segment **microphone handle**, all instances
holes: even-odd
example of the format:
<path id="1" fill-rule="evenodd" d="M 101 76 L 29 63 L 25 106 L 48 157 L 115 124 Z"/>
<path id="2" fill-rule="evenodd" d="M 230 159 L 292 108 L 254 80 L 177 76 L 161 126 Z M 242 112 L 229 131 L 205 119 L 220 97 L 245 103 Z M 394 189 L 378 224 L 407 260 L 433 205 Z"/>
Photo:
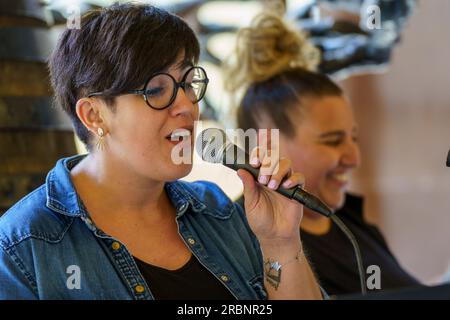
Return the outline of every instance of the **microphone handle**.
<path id="1" fill-rule="evenodd" d="M 333 213 L 330 208 L 323 203 L 320 199 L 309 193 L 305 191 L 301 188 L 297 186 L 290 188 L 284 188 L 280 186 L 276 191 L 277 192 L 289 198 L 297 201 L 304 205 L 310 209 L 319 213 L 329 218 Z M 227 148 L 227 154 L 229 151 L 233 151 L 235 156 L 230 159 L 235 159 L 231 163 L 227 163 L 225 155 L 222 159 L 222 164 L 236 171 L 239 169 L 244 169 L 253 175 L 256 181 L 258 181 L 258 178 L 260 169 L 252 167 L 249 163 L 249 158 L 248 154 L 241 149 L 235 145 L 232 145 L 232 148 Z M 235 161 L 238 157 L 239 152 L 243 153 L 245 157 L 245 160 L 243 164 L 237 164 L 242 161 Z"/>

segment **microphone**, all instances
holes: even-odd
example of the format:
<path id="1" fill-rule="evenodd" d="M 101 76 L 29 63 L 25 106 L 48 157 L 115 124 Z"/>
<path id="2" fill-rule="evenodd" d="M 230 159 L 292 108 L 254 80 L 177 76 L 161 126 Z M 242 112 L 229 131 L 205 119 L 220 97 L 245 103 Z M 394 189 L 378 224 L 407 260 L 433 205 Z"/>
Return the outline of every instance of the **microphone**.
<path id="1" fill-rule="evenodd" d="M 446 164 L 447 167 L 450 167 L 450 150 L 448 153 Z"/>
<path id="2" fill-rule="evenodd" d="M 216 128 L 209 128 L 202 131 L 196 142 L 196 148 L 197 152 L 203 160 L 213 163 L 220 163 L 236 171 L 239 169 L 244 169 L 251 173 L 253 177 L 257 180 L 260 169 L 252 167 L 249 163 L 249 155 L 243 150 L 228 140 L 224 131 Z M 310 209 L 319 213 L 329 218 L 333 213 L 321 200 L 305 191 L 298 186 L 290 188 L 283 188 L 281 186 L 275 191 L 291 199 L 296 200 Z"/>

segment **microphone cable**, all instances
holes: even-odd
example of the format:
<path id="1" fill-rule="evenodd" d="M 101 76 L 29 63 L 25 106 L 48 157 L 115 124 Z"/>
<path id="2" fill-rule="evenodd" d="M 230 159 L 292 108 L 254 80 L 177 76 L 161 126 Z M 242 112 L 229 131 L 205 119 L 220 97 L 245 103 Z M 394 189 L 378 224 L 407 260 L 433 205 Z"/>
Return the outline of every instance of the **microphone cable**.
<path id="1" fill-rule="evenodd" d="M 360 280 L 361 292 L 364 296 L 368 292 L 366 291 L 365 278 L 364 270 L 360 248 L 356 239 L 352 232 L 350 231 L 340 218 L 338 218 L 335 214 L 331 214 L 330 218 L 335 224 L 344 234 L 349 240 L 351 242 L 356 259 L 359 276 Z"/>

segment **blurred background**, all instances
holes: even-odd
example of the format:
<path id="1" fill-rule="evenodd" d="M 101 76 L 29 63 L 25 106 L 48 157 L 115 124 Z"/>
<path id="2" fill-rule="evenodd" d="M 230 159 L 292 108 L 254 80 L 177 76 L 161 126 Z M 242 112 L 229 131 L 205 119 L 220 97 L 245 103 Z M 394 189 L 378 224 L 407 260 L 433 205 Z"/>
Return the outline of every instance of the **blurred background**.
<path id="1" fill-rule="evenodd" d="M 434 284 L 450 265 L 450 169 L 445 169 L 445 161 L 450 142 L 450 68 L 447 60 L 450 55 L 450 0 L 286 0 L 287 18 L 296 26 L 308 32 L 313 42 L 322 52 L 321 70 L 336 79 L 343 88 L 353 105 L 360 128 L 360 142 L 363 164 L 353 176 L 351 190 L 365 196 L 366 217 L 383 231 L 392 250 L 406 269 L 425 283 Z M 0 215 L 24 195 L 43 183 L 48 172 L 59 158 L 85 152 L 74 137 L 70 122 L 52 102 L 52 92 L 49 85 L 46 61 L 63 29 L 74 25 L 78 15 L 90 9 L 109 5 L 117 1 L 99 0 L 0 0 Z M 278 1 L 256 1 L 154 0 L 149 2 L 184 17 L 197 33 L 203 49 L 200 64 L 204 66 L 211 80 L 206 97 L 201 104 L 202 118 L 207 126 L 213 124 L 228 128 L 234 127 L 232 109 L 222 87 L 220 64 L 232 51 L 236 29 L 249 24 L 252 17 L 264 8 L 279 10 Z M 236 198 L 242 190 L 240 181 L 233 172 L 220 166 L 200 164 L 196 161 L 192 172 L 185 180 L 212 180 L 221 186 L 231 198 Z"/>

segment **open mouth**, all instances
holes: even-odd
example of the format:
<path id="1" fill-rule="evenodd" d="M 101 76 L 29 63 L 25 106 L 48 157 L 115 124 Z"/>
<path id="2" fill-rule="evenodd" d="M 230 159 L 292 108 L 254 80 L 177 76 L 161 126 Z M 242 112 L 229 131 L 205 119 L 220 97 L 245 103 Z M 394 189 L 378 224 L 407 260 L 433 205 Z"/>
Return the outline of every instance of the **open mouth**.
<path id="1" fill-rule="evenodd" d="M 171 143 L 176 145 L 177 144 L 188 140 L 190 143 L 192 134 L 192 129 L 190 128 L 177 128 L 168 135 L 166 137 L 167 140 Z"/>
<path id="2" fill-rule="evenodd" d="M 335 174 L 331 175 L 332 178 L 342 183 L 347 183 L 349 180 L 349 175 L 344 173 L 345 174 Z"/>
<path id="3" fill-rule="evenodd" d="M 344 172 L 346 173 L 337 173 L 329 174 L 329 176 L 328 176 L 331 180 L 332 181 L 340 187 L 344 187 L 348 184 L 350 179 L 350 175 L 349 172 Z"/>

